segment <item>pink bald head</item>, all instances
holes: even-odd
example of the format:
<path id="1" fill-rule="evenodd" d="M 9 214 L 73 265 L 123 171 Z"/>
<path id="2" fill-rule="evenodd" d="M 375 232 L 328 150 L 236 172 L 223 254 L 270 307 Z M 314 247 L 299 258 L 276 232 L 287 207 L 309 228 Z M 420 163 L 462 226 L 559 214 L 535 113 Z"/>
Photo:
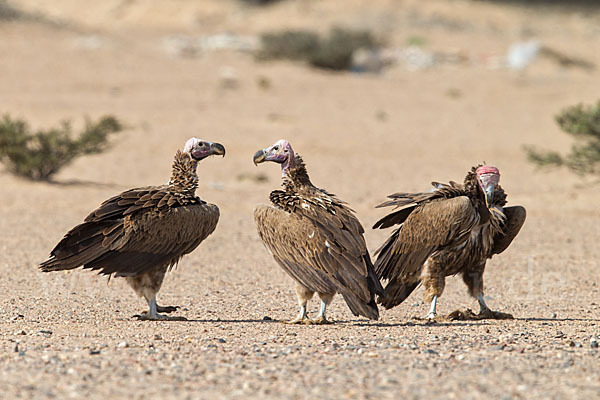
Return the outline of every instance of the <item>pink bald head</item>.
<path id="1" fill-rule="evenodd" d="M 194 161 L 199 161 L 211 155 L 225 155 L 225 148 L 221 144 L 203 140 L 195 137 L 191 137 L 193 138 L 188 139 L 184 147 L 183 151 L 191 156 Z"/>
<path id="2" fill-rule="evenodd" d="M 479 185 L 483 192 L 485 196 L 485 200 L 488 207 L 492 204 L 494 191 L 499 182 L 500 178 L 500 173 L 498 168 L 491 166 L 483 165 L 476 169 L 476 174 Z"/>
<path id="3" fill-rule="evenodd" d="M 261 163 L 267 161 L 275 162 L 281 164 L 283 174 L 290 168 L 293 167 L 295 159 L 295 155 L 291 145 L 287 140 L 281 139 L 272 145 L 256 152 L 253 159 L 255 164 Z"/>

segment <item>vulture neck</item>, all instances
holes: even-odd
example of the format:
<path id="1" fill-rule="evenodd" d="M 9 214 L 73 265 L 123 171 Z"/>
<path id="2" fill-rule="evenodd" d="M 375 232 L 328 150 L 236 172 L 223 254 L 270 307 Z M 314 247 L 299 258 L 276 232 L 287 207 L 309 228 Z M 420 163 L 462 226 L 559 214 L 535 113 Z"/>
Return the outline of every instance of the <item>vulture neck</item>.
<path id="1" fill-rule="evenodd" d="M 198 177 L 196 171 L 198 161 L 192 159 L 189 154 L 183 152 L 179 150 L 177 151 L 172 167 L 172 174 L 168 185 L 180 192 L 187 192 L 193 196 L 198 185 Z"/>
<path id="2" fill-rule="evenodd" d="M 282 170 L 283 178 L 283 186 L 288 190 L 294 191 L 294 189 L 298 189 L 303 187 L 312 186 L 312 184 L 310 180 L 307 172 L 306 167 L 300 155 L 295 155 L 294 160 L 288 167 Z"/>

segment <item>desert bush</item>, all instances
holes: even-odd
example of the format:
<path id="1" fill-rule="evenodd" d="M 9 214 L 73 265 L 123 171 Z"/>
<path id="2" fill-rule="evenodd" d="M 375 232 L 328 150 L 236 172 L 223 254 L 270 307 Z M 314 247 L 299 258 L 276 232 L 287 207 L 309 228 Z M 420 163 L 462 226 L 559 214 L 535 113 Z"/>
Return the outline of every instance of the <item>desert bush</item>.
<path id="1" fill-rule="evenodd" d="M 13 119 L 5 114 L 0 122 L 0 161 L 4 163 L 9 171 L 16 175 L 35 180 L 48 180 L 63 167 L 81 155 L 100 153 L 108 148 L 108 136 L 123 129 L 122 124 L 115 118 L 111 116 L 102 117 L 96 123 L 86 119 L 85 129 L 75 138 L 73 138 L 71 124 L 65 120 L 60 127 L 43 130 L 32 133 L 27 123 L 23 120 Z"/>
<path id="2" fill-rule="evenodd" d="M 7 3 L 5 0 L 0 0 L 0 21 L 10 21 L 20 19 L 23 15 L 20 11 L 15 8 Z"/>
<path id="3" fill-rule="evenodd" d="M 287 59 L 297 61 L 307 61 L 310 55 L 317 51 L 319 44 L 319 36 L 314 32 L 303 30 L 286 30 L 288 31 L 264 33 L 261 37 L 261 48 L 257 54 L 257 58 L 262 60 L 275 59 Z"/>
<path id="4" fill-rule="evenodd" d="M 336 70 L 346 70 L 351 67 L 352 56 L 356 50 L 364 48 L 376 48 L 378 44 L 373 35 L 366 31 L 360 31 L 342 28 L 333 28 L 325 38 L 313 32 L 304 30 L 265 33 L 261 37 L 262 46 L 256 57 L 260 59 L 287 59 L 297 61 L 304 61 L 315 67 Z"/>
<path id="5" fill-rule="evenodd" d="M 527 147 L 526 150 L 529 160 L 534 163 L 541 166 L 562 166 L 566 167 L 580 175 L 593 174 L 600 174 L 600 101 L 594 106 L 585 106 L 581 104 L 569 107 L 556 116 L 556 121 L 563 131 L 573 136 L 576 141 L 571 148 L 571 152 L 564 156 L 556 152 L 550 152 L 539 150 L 534 147 Z"/>

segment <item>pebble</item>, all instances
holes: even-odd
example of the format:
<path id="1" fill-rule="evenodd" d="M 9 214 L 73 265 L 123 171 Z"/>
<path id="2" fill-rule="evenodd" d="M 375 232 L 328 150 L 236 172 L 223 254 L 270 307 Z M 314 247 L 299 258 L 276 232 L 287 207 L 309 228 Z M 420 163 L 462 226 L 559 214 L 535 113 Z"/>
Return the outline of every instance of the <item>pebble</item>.
<path id="1" fill-rule="evenodd" d="M 438 352 L 434 350 L 430 349 L 428 349 L 424 350 L 425 355 L 426 354 L 429 354 L 438 355 Z"/>
<path id="2" fill-rule="evenodd" d="M 117 348 L 125 348 L 129 347 L 128 343 L 124 341 L 122 342 L 120 342 L 117 346 Z"/>
<path id="3" fill-rule="evenodd" d="M 270 321 L 273 319 L 269 316 L 264 316 L 262 319 L 265 321 Z"/>
<path id="4" fill-rule="evenodd" d="M 220 343 L 226 343 L 226 340 L 221 338 L 219 338 L 216 340 Z"/>
<path id="5" fill-rule="evenodd" d="M 598 348 L 599 346 L 598 342 L 596 338 L 592 337 L 591 339 L 590 337 L 590 346 L 593 348 Z"/>

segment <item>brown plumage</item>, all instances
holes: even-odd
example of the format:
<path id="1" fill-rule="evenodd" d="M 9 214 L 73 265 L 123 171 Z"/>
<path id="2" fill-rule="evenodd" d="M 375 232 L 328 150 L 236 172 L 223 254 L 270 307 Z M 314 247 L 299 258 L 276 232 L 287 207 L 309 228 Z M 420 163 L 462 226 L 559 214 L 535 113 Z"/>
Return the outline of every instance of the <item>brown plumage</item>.
<path id="1" fill-rule="evenodd" d="M 195 195 L 198 182 L 196 171 L 198 161 L 215 154 L 224 156 L 225 150 L 222 145 L 192 138 L 186 144 L 183 152 L 178 150 L 173 163 L 171 179 L 167 185 L 145 187 L 128 190 L 107 200 L 85 218 L 84 222 L 70 230 L 51 252 L 51 257 L 40 265 L 43 272 L 75 269 L 80 266 L 109 276 L 124 277 L 137 293 L 148 301 L 149 312 L 138 315 L 138 319 L 184 319 L 167 317 L 157 312 L 173 312 L 177 307 L 161 307 L 156 304 L 156 295 L 160 288 L 166 272 L 179 261 L 182 256 L 191 252 L 215 229 L 220 213 L 216 205 L 205 202 Z"/>
<path id="2" fill-rule="evenodd" d="M 316 187 L 311 183 L 301 157 L 295 154 L 287 141 L 281 140 L 270 147 L 255 153 L 254 162 L 274 161 L 282 164 L 283 190 L 273 190 L 270 195 L 271 205 L 258 205 L 254 215 L 259 235 L 277 262 L 297 283 L 296 289 L 300 307 L 300 315 L 289 323 L 327 323 L 324 312 L 336 293 L 341 294 L 354 315 L 360 315 L 373 319 L 378 319 L 378 309 L 374 299 L 376 294 L 383 294 L 383 289 L 374 272 L 363 235 L 365 231 L 351 209 L 333 195 Z M 306 304 L 316 291 L 321 300 L 321 308 L 316 320 L 307 319 Z"/>
<path id="3" fill-rule="evenodd" d="M 494 166 L 476 166 L 468 173 L 462 185 L 452 182 L 448 184 L 433 183 L 434 190 L 423 193 L 397 193 L 389 196 L 390 200 L 377 207 L 396 206 L 397 210 L 379 220 L 373 227 L 383 229 L 395 225 L 400 225 L 377 252 L 378 256 L 374 266 L 379 277 L 388 280 L 384 296 L 377 300 L 386 308 L 391 308 L 403 302 L 421 282 L 425 287 L 425 300 L 432 303 L 428 318 L 436 317 L 436 300 L 443 292 L 446 276 L 461 274 L 472 296 L 479 300 L 481 317 L 501 317 L 509 315 L 493 312 L 486 306 L 483 296 L 483 274 L 487 259 L 505 250 L 518 233 L 526 217 L 525 209 L 520 206 L 504 207 L 506 203 L 506 194 L 498 184 L 500 174 Z"/>

